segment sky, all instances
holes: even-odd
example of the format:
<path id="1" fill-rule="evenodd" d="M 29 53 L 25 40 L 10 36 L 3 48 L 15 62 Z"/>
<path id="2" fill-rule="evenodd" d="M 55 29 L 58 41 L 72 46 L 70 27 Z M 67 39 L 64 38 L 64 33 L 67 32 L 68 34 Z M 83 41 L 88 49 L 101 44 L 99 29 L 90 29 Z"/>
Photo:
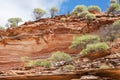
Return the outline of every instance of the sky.
<path id="1" fill-rule="evenodd" d="M 26 21 L 33 20 L 32 16 L 33 18 L 32 12 L 34 8 L 41 8 L 45 10 L 46 10 L 47 14 L 44 16 L 46 17 L 50 16 L 49 11 L 49 9 L 53 6 L 55 6 L 59 8 L 59 14 L 65 14 L 72 11 L 73 8 L 77 5 L 84 5 L 88 6 L 93 5 L 99 5 L 97 6 L 101 7 L 102 11 L 106 11 L 106 9 L 109 5 L 109 0 L 0 0 L 0 25 L 3 26 L 6 24 L 8 19 L 12 17 L 18 17 L 23 18 L 21 19 L 25 22 Z"/>

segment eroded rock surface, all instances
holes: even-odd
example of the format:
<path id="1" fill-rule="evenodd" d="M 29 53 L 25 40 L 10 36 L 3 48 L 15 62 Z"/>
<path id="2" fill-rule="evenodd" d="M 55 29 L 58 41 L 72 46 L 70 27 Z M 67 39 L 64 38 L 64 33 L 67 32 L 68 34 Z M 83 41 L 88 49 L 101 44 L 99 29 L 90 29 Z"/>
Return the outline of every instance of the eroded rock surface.
<path id="1" fill-rule="evenodd" d="M 104 26 L 105 25 L 111 24 L 115 21 L 120 19 L 120 16 L 113 17 L 109 17 L 105 15 L 98 15 L 96 20 L 93 21 L 88 25 L 86 21 L 74 18 L 69 18 L 65 16 L 58 16 L 52 19 L 42 19 L 37 21 L 31 22 L 27 22 L 20 26 L 15 28 L 10 28 L 4 31 L 0 31 L 0 37 L 1 35 L 0 44 L 0 70 L 3 72 L 0 72 L 0 75 L 4 75 L 2 77 L 6 75 L 10 76 L 19 75 L 23 75 L 27 74 L 31 75 L 36 74 L 41 74 L 41 67 L 40 69 L 36 68 L 30 69 L 26 71 L 20 70 L 21 71 L 9 70 L 12 68 L 20 67 L 24 67 L 25 65 L 21 60 L 20 58 L 26 56 L 27 56 L 32 59 L 46 58 L 49 57 L 52 52 L 59 51 L 63 51 L 72 55 L 77 54 L 81 51 L 79 50 L 70 50 L 68 47 L 70 46 L 73 39 L 73 36 L 80 35 L 87 33 L 93 34 L 96 33 L 99 28 Z M 110 43 L 111 47 L 110 53 L 101 56 L 100 57 L 98 52 L 98 59 L 93 60 L 92 62 L 86 59 L 84 63 L 80 63 L 79 68 L 80 69 L 88 69 L 92 68 L 95 69 L 99 69 L 101 65 L 101 63 L 105 63 L 107 65 L 111 68 L 120 68 L 120 47 L 119 43 L 120 42 L 119 38 L 118 40 L 112 43 Z M 46 77 L 44 74 L 41 79 L 41 77 L 39 75 L 37 78 L 36 75 L 29 78 L 27 78 L 24 76 L 21 77 L 21 79 L 19 79 L 19 77 L 9 78 L 8 76 L 8 80 L 22 80 L 22 79 L 31 80 L 29 79 L 33 80 L 33 77 L 35 80 L 39 77 L 39 80 L 44 80 L 42 79 L 48 80 L 69 80 L 75 78 L 80 78 L 80 76 L 83 76 L 80 72 L 78 76 L 76 73 L 72 73 L 74 74 L 66 74 L 66 76 L 57 76 L 59 75 L 48 76 L 47 77 L 51 77 L 48 79 L 44 78 Z M 120 73 L 116 71 L 110 74 L 118 73 L 115 75 L 119 76 Z M 98 74 L 105 73 L 104 72 L 94 71 Z M 64 21 L 59 20 L 64 17 L 65 18 L 67 19 Z M 70 78 L 66 78 L 67 75 L 69 77 L 70 75 Z M 87 63 L 87 64 L 85 63 L 86 61 Z M 38 71 L 37 73 L 35 72 Z M 55 79 L 58 78 L 60 79 Z M 115 78 L 118 79 L 120 78 Z"/>

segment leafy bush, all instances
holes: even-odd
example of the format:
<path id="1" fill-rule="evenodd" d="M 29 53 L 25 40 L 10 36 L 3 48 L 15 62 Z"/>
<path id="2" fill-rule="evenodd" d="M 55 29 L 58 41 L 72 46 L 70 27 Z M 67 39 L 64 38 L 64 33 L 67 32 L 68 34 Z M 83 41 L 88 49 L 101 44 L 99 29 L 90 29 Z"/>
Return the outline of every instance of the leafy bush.
<path id="1" fill-rule="evenodd" d="M 73 49 L 82 48 L 86 47 L 87 44 L 99 42 L 100 40 L 99 36 L 93 35 L 83 35 L 79 37 L 74 37 L 74 39 L 71 46 L 68 48 Z"/>
<path id="2" fill-rule="evenodd" d="M 115 39 L 120 37 L 120 20 L 115 21 L 112 25 L 108 25 L 102 28 L 101 27 L 99 32 L 100 32 L 101 39 L 104 41 L 114 41 Z"/>
<path id="3" fill-rule="evenodd" d="M 114 29 L 120 29 L 120 20 L 116 20 L 118 21 L 115 21 L 112 25 Z"/>
<path id="4" fill-rule="evenodd" d="M 69 55 L 63 52 L 58 51 L 53 53 L 52 54 L 51 59 L 55 62 L 64 61 L 68 62 L 66 61 L 71 61 L 72 59 L 73 58 Z"/>
<path id="5" fill-rule="evenodd" d="M 108 9 L 107 12 L 107 14 L 111 14 L 110 13 L 114 14 L 115 11 L 119 10 L 119 4 L 117 3 L 112 3 Z"/>
<path id="6" fill-rule="evenodd" d="M 22 22 L 22 19 L 20 18 L 10 18 L 9 17 L 8 22 L 12 23 L 16 23 L 19 24 L 17 23 Z"/>
<path id="7" fill-rule="evenodd" d="M 21 18 L 9 18 L 8 21 L 10 23 L 10 27 L 14 27 L 18 26 L 18 23 L 23 21 L 22 20 Z"/>
<path id="8" fill-rule="evenodd" d="M 52 18 L 57 14 L 58 10 L 58 8 L 56 7 L 52 7 L 50 10 L 51 16 Z"/>
<path id="9" fill-rule="evenodd" d="M 78 13 L 78 17 L 81 18 L 85 18 L 86 15 L 90 13 L 88 11 L 84 11 L 80 13 Z"/>
<path id="10" fill-rule="evenodd" d="M 50 66 L 51 68 L 51 62 L 46 60 L 42 60 L 40 66 L 49 68 Z"/>
<path id="11" fill-rule="evenodd" d="M 75 67 L 72 65 L 67 65 L 63 67 L 63 70 L 66 71 L 71 71 L 75 70 Z"/>
<path id="12" fill-rule="evenodd" d="M 86 15 L 86 19 L 89 21 L 91 21 L 97 18 L 96 17 L 94 14 L 90 14 L 90 13 Z"/>
<path id="13" fill-rule="evenodd" d="M 46 60 L 33 60 L 35 61 L 30 61 L 28 64 L 28 66 L 36 66 L 47 67 L 47 68 L 51 67 L 51 62 Z"/>
<path id="14" fill-rule="evenodd" d="M 85 5 L 78 5 L 73 9 L 73 13 L 79 13 L 84 11 L 88 9 L 87 8 Z"/>
<path id="15" fill-rule="evenodd" d="M 61 18 L 60 21 L 64 21 L 63 22 L 67 20 L 66 18 Z"/>
<path id="16" fill-rule="evenodd" d="M 39 8 L 35 8 L 33 11 L 34 16 L 35 20 L 39 20 L 40 18 L 46 14 L 46 13 L 43 9 Z"/>
<path id="17" fill-rule="evenodd" d="M 86 48 L 81 51 L 80 54 L 85 54 L 95 52 L 107 51 L 105 50 L 109 49 L 109 46 L 105 43 L 99 42 L 101 43 L 92 44 L 88 44 Z"/>
<path id="18" fill-rule="evenodd" d="M 23 57 L 21 57 L 21 61 L 23 62 L 27 61 L 29 57 L 25 56 Z"/>
<path id="19" fill-rule="evenodd" d="M 12 23 L 11 22 L 10 27 L 16 27 L 18 25 L 16 23 Z"/>
<path id="20" fill-rule="evenodd" d="M 88 11 L 91 12 L 95 12 L 93 11 L 97 12 L 100 12 L 101 10 L 102 9 L 98 6 L 92 5 L 88 7 Z"/>
<path id="21" fill-rule="evenodd" d="M 0 26 L 0 30 L 4 30 L 4 27 Z"/>
<path id="22" fill-rule="evenodd" d="M 30 62 L 26 65 L 29 66 L 35 66 L 36 61 L 31 61 L 33 60 L 29 61 Z"/>

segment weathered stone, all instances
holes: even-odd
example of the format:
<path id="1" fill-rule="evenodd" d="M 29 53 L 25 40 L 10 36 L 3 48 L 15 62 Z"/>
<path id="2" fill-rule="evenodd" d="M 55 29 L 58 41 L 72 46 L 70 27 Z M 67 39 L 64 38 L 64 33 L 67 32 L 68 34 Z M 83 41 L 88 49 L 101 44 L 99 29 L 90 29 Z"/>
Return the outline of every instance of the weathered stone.
<path id="1" fill-rule="evenodd" d="M 83 76 L 79 79 L 82 80 L 99 80 L 99 77 L 91 75 L 85 75 L 87 76 Z"/>

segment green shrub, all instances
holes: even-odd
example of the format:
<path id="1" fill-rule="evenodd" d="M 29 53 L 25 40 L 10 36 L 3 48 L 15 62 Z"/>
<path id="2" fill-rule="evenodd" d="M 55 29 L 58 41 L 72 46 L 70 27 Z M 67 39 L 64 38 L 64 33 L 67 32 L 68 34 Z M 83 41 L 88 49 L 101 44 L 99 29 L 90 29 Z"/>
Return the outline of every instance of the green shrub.
<path id="1" fill-rule="evenodd" d="M 63 70 L 66 71 L 71 71 L 75 70 L 75 67 L 72 65 L 67 65 L 63 67 Z"/>
<path id="2" fill-rule="evenodd" d="M 120 29 L 120 20 L 116 20 L 118 21 L 115 21 L 112 25 L 114 29 Z"/>
<path id="3" fill-rule="evenodd" d="M 73 9 L 73 13 L 79 13 L 84 11 L 88 9 L 87 8 L 85 5 L 78 5 Z"/>
<path id="4" fill-rule="evenodd" d="M 25 56 L 23 57 L 21 57 L 21 61 L 23 62 L 27 61 L 29 57 Z"/>
<path id="5" fill-rule="evenodd" d="M 42 61 L 40 65 L 40 66 L 49 68 L 50 66 L 51 68 L 51 62 L 46 60 L 42 60 Z"/>
<path id="6" fill-rule="evenodd" d="M 51 67 L 51 62 L 46 60 L 33 60 L 35 61 L 30 61 L 28 64 L 28 66 L 36 66 L 47 67 L 47 68 Z"/>
<path id="7" fill-rule="evenodd" d="M 35 61 L 34 65 L 37 66 L 41 66 L 41 64 L 42 60 L 35 60 Z"/>
<path id="8" fill-rule="evenodd" d="M 10 23 L 10 27 L 14 27 L 18 26 L 18 23 L 22 22 L 22 19 L 20 18 L 9 18 L 8 21 Z"/>
<path id="9" fill-rule="evenodd" d="M 52 54 L 51 59 L 55 62 L 64 61 L 68 62 L 66 61 L 71 61 L 72 59 L 73 58 L 69 55 L 63 52 L 58 51 L 53 53 Z"/>
<path id="10" fill-rule="evenodd" d="M 110 13 L 114 14 L 115 11 L 119 10 L 119 4 L 117 3 L 112 3 L 108 9 L 107 12 L 107 14 L 111 14 Z"/>
<path id="11" fill-rule="evenodd" d="M 17 27 L 17 24 L 15 23 L 11 23 L 10 27 Z"/>
<path id="12" fill-rule="evenodd" d="M 82 48 L 86 47 L 87 44 L 99 42 L 100 40 L 99 36 L 93 35 L 83 35 L 79 37 L 74 37 L 74 39 L 71 46 L 68 48 L 73 49 Z"/>
<path id="13" fill-rule="evenodd" d="M 78 17 L 81 18 L 85 18 L 86 15 L 90 13 L 88 11 L 84 11 L 80 13 L 78 13 Z"/>
<path id="14" fill-rule="evenodd" d="M 80 54 L 85 54 L 95 52 L 107 51 L 105 50 L 109 49 L 109 47 L 106 43 L 98 42 L 100 43 L 92 44 L 88 44 L 86 48 L 81 51 Z"/>
<path id="15" fill-rule="evenodd" d="M 90 13 L 86 15 L 86 19 L 89 21 L 91 21 L 97 18 L 96 17 L 94 14 L 90 14 Z"/>
<path id="16" fill-rule="evenodd" d="M 93 11 L 97 12 L 101 12 L 101 8 L 98 6 L 92 5 L 88 7 L 88 11 L 91 12 L 95 12 Z"/>
<path id="17" fill-rule="evenodd" d="M 120 38 L 120 20 L 115 21 L 112 25 L 107 25 L 104 27 L 100 28 L 100 29 L 99 33 L 102 40 L 105 41 L 113 41 L 118 38 Z"/>
<path id="18" fill-rule="evenodd" d="M 33 60 L 32 62 L 32 60 L 28 62 L 27 66 L 35 66 L 36 61 Z"/>
<path id="19" fill-rule="evenodd" d="M 0 30 L 4 30 L 4 27 L 0 26 Z"/>
<path id="20" fill-rule="evenodd" d="M 61 18 L 60 21 L 65 22 L 66 20 L 66 18 Z"/>
<path id="21" fill-rule="evenodd" d="M 40 18 L 46 14 L 46 11 L 42 10 L 44 9 L 38 8 L 34 8 L 33 12 L 35 20 L 39 20 Z"/>
<path id="22" fill-rule="evenodd" d="M 58 12 L 58 8 L 57 7 L 53 7 L 50 9 L 51 17 L 53 18 Z"/>

